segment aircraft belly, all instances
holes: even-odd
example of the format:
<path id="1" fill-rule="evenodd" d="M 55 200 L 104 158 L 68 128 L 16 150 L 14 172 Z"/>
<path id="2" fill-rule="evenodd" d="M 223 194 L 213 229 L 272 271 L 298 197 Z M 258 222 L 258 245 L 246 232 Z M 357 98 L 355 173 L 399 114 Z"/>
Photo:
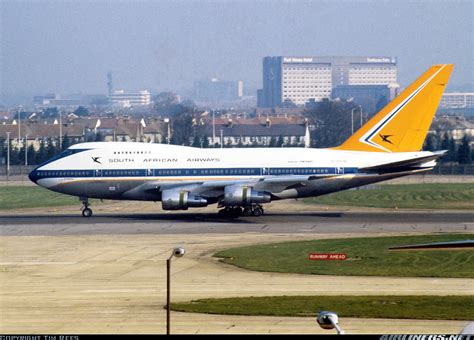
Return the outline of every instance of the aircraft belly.
<path id="1" fill-rule="evenodd" d="M 143 182 L 134 180 L 130 181 L 124 180 L 116 181 L 118 180 L 105 180 L 83 181 L 79 181 L 63 180 L 55 185 L 47 188 L 57 192 L 75 196 L 92 198 L 111 199 L 149 199 L 147 198 L 142 198 L 124 197 L 124 193 L 144 183 Z"/>

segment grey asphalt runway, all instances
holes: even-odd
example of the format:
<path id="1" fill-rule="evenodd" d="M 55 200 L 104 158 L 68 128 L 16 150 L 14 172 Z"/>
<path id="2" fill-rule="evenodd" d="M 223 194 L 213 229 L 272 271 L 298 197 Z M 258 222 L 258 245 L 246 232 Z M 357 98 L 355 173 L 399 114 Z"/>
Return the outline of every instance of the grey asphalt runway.
<path id="1" fill-rule="evenodd" d="M 474 230 L 474 212 L 413 212 L 409 211 L 373 212 L 339 212 L 320 212 L 272 213 L 259 217 L 242 217 L 235 219 L 220 218 L 214 213 L 155 213 L 103 214 L 89 218 L 85 218 L 79 215 L 68 214 L 0 216 L 0 235 L 90 235 L 113 234 L 180 234 L 245 233 L 253 232 L 264 233 L 348 233 L 387 232 L 467 232 Z"/>
<path id="2" fill-rule="evenodd" d="M 0 333 L 60 334 L 105 333 L 164 333 L 166 282 L 164 264 L 174 246 L 180 245 L 187 249 L 185 258 L 173 262 L 173 301 L 189 301 L 197 298 L 282 295 L 450 295 L 473 295 L 473 280 L 468 278 L 405 278 L 383 277 L 308 275 L 253 272 L 222 264 L 211 256 L 218 250 L 251 244 L 344 237 L 367 237 L 427 233 L 474 232 L 474 212 L 466 211 L 451 212 L 359 210 L 298 211 L 315 208 L 302 205 L 286 205 L 268 210 L 263 217 L 220 218 L 215 211 L 154 212 L 155 207 L 136 204 L 98 206 L 93 217 L 83 218 L 77 207 L 38 208 L 20 211 L 4 211 L 0 218 L 0 280 L 2 287 L 0 294 Z M 229 316 L 180 313 L 172 312 L 173 333 L 317 333 L 332 334 L 319 328 L 312 318 Z M 347 333 L 393 334 L 408 333 L 450 334 L 459 332 L 465 325 L 465 321 L 441 320 L 382 320 L 341 318 Z"/>

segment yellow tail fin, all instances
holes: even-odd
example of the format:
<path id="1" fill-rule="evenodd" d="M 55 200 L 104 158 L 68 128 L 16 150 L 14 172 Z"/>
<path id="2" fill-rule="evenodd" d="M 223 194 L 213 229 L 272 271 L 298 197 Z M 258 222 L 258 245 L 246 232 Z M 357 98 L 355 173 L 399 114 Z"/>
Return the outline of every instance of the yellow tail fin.
<path id="1" fill-rule="evenodd" d="M 334 149 L 346 150 L 382 152 L 408 152 L 421 150 L 425 138 L 453 68 L 451 63 L 431 66 L 426 72 L 379 112 L 341 145 Z"/>

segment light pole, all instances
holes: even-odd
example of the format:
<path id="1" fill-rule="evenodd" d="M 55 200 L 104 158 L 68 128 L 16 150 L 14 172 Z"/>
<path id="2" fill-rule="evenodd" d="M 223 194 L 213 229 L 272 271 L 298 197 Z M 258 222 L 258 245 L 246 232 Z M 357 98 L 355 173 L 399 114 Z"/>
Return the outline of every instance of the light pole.
<path id="1" fill-rule="evenodd" d="M 59 110 L 59 147 L 61 153 L 62 151 L 62 117 L 61 110 Z"/>
<path id="2" fill-rule="evenodd" d="M 170 277 L 171 259 L 174 257 L 179 258 L 185 255 L 185 249 L 181 247 L 180 247 L 173 249 L 171 255 L 167 260 L 167 301 L 166 305 L 167 309 L 166 326 L 166 334 L 169 335 L 170 333 L 170 281 Z"/>
<path id="3" fill-rule="evenodd" d="M 362 107 L 363 106 L 359 105 L 360 111 L 360 127 L 362 127 L 363 121 L 363 114 Z"/>
<path id="4" fill-rule="evenodd" d="M 10 132 L 6 132 L 7 136 L 7 183 L 9 179 L 10 169 Z"/>
<path id="5" fill-rule="evenodd" d="M 351 135 L 353 135 L 354 131 L 354 123 L 353 118 L 354 110 L 357 108 L 353 108 L 351 111 Z"/>
<path id="6" fill-rule="evenodd" d="M 28 136 L 26 133 L 25 138 L 25 142 L 24 146 L 25 150 L 25 166 L 28 166 L 28 155 L 27 151 L 28 147 L 27 140 L 28 142 Z"/>
<path id="7" fill-rule="evenodd" d="M 20 104 L 20 107 L 18 111 L 18 145 L 17 143 L 18 148 L 20 147 L 20 143 L 21 129 L 21 115 L 22 107 Z"/>
<path id="8" fill-rule="evenodd" d="M 170 119 L 165 117 L 164 122 L 167 123 L 167 144 L 170 144 L 170 137 L 171 133 L 170 124 Z"/>

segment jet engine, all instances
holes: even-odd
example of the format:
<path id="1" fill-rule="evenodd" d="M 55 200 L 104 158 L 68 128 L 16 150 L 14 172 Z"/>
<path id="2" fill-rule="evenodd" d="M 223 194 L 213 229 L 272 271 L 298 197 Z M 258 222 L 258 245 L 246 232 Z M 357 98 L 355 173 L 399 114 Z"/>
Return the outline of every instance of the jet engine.
<path id="1" fill-rule="evenodd" d="M 223 204 L 226 206 L 249 206 L 253 204 L 268 203 L 271 201 L 271 196 L 264 192 L 255 191 L 252 187 L 246 186 L 226 186 L 224 189 L 224 195 Z"/>
<path id="2" fill-rule="evenodd" d="M 186 210 L 190 207 L 204 207 L 208 205 L 207 199 L 199 196 L 190 195 L 189 191 L 183 190 L 177 190 L 171 189 L 162 191 L 162 206 L 163 210 Z"/>

